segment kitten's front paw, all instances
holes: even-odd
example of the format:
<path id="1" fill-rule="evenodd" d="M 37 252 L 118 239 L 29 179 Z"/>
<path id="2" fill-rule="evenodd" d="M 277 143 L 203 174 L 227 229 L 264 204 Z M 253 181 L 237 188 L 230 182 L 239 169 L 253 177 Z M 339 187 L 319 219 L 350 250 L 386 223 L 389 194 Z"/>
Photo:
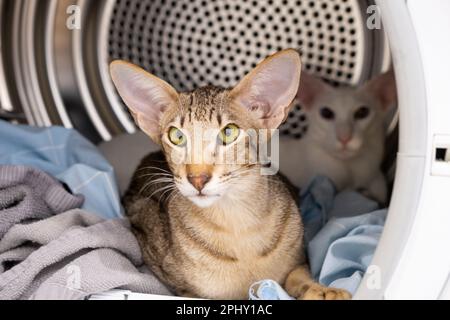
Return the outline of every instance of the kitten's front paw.
<path id="1" fill-rule="evenodd" d="M 301 296 L 297 298 L 300 300 L 348 300 L 352 298 L 351 294 L 345 290 L 334 288 L 325 287 L 318 284 L 314 284 L 309 287 Z"/>

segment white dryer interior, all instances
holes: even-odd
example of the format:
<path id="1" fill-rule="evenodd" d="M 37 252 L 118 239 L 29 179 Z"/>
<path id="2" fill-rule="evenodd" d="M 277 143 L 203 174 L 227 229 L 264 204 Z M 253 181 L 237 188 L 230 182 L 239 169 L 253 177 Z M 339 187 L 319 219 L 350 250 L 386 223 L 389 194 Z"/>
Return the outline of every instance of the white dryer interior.
<path id="1" fill-rule="evenodd" d="M 450 91 L 448 86 L 450 42 L 442 39 L 441 35 L 450 32 L 450 3 L 444 0 L 426 1 L 415 0 L 405 1 L 380 1 L 376 2 L 379 6 L 391 48 L 398 89 L 400 116 L 400 140 L 394 189 L 388 217 L 384 231 L 372 263 L 376 267 L 366 274 L 355 298 L 364 299 L 379 298 L 396 299 L 428 299 L 449 298 L 449 284 L 450 256 L 447 248 L 450 241 L 449 229 L 450 225 L 450 203 L 448 199 L 448 191 L 450 187 L 450 164 L 448 157 L 438 157 L 438 149 L 448 151 L 450 146 Z M 380 284 L 373 282 L 375 273 L 381 280 Z"/>

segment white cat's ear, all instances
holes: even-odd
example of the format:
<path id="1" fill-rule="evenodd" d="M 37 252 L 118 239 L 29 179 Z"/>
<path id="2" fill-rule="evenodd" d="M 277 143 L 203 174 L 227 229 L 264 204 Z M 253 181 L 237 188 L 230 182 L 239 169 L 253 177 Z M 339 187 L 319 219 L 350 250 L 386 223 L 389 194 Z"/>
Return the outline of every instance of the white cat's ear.
<path id="1" fill-rule="evenodd" d="M 167 83 L 137 66 L 124 61 L 117 60 L 110 63 L 110 74 L 118 92 L 129 109 L 135 120 L 137 125 L 156 142 L 159 142 L 160 126 L 160 122 L 161 116 L 168 107 L 177 103 L 178 99 L 178 94 L 176 90 Z"/>
<path id="2" fill-rule="evenodd" d="M 295 50 L 291 49 L 287 49 L 279 52 L 267 58 L 248 74 L 244 78 L 231 92 L 230 96 L 233 101 L 251 112 L 252 116 L 258 121 L 260 128 L 275 129 L 286 119 L 291 105 L 297 93 L 301 72 L 301 62 L 299 53 Z"/>
<path id="3" fill-rule="evenodd" d="M 378 99 L 383 110 L 383 111 L 387 111 L 388 109 L 397 105 L 397 91 L 394 72 L 391 70 L 378 76 L 367 82 L 363 89 L 373 96 Z"/>
<path id="4" fill-rule="evenodd" d="M 332 87 L 319 78 L 313 75 L 303 72 L 300 83 L 299 90 L 298 89 L 297 97 L 302 106 L 307 110 L 311 109 L 317 97 L 324 93 Z"/>

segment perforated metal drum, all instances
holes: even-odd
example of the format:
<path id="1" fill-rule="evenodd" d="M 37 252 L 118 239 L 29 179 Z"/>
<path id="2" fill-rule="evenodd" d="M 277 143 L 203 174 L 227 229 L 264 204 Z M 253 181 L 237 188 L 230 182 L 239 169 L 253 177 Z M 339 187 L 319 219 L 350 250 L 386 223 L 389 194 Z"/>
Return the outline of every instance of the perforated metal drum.
<path id="1" fill-rule="evenodd" d="M 346 0 L 189 0 L 128 0 L 78 1 L 74 11 L 68 10 L 74 1 L 61 0 L 25 1 L 2 0 L 0 4 L 2 16 L 2 66 L 0 78 L 7 88 L 1 91 L 1 102 L 4 109 L 23 111 L 29 123 L 40 125 L 60 124 L 79 129 L 94 141 L 107 140 L 121 132 L 135 132 L 135 126 L 117 95 L 110 81 L 107 68 L 111 59 L 125 59 L 137 64 L 169 82 L 180 90 L 189 90 L 202 85 L 211 84 L 227 87 L 232 86 L 259 61 L 273 52 L 290 47 L 298 48 L 302 53 L 305 68 L 335 84 L 357 84 L 377 73 L 390 62 L 382 31 L 365 28 L 366 10 L 371 1 Z M 282 128 L 282 134 L 300 138 L 306 129 L 306 119 L 297 105 Z M 67 19 L 75 13 L 80 13 L 80 29 L 68 28 Z"/>
<path id="2" fill-rule="evenodd" d="M 110 59 L 122 59 L 134 62 L 167 81 L 180 90 L 190 90 L 196 87 L 210 84 L 226 87 L 233 86 L 264 57 L 284 48 L 297 48 L 301 51 L 306 70 L 315 73 L 336 84 L 357 84 L 371 75 L 375 68 L 379 68 L 384 48 L 377 43 L 374 34 L 370 34 L 364 26 L 365 20 L 365 6 L 359 1 L 328 1 L 272 0 L 263 1 L 249 0 L 192 1 L 160 0 L 156 1 L 118 0 L 114 7 L 110 25 L 108 46 Z M 306 129 L 306 118 L 297 104 L 281 132 L 300 138 Z"/>

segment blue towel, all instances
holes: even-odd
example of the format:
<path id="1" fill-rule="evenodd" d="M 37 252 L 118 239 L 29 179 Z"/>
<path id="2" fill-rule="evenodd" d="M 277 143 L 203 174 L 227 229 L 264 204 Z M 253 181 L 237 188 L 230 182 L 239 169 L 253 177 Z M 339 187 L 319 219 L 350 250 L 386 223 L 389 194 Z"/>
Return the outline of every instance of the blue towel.
<path id="1" fill-rule="evenodd" d="M 357 192 L 349 190 L 337 193 L 333 184 L 327 177 L 316 177 L 300 196 L 302 217 L 305 229 L 305 238 L 312 275 L 317 281 L 326 286 L 345 289 L 354 295 L 370 263 L 382 232 L 385 221 L 387 210 L 378 210 L 378 204 Z M 290 298 L 282 288 L 274 285 L 272 280 L 262 280 L 251 287 L 249 292 L 250 300 L 273 300 Z"/>
<path id="2" fill-rule="evenodd" d="M 326 225 L 310 242 L 308 246 L 308 254 L 310 262 L 310 266 L 313 277 L 323 285 L 338 288 L 345 289 L 354 295 L 359 285 L 366 270 L 371 262 L 382 232 L 387 212 L 387 210 L 380 210 L 374 212 L 353 217 L 341 218 L 332 218 Z"/>
<path id="3" fill-rule="evenodd" d="M 33 167 L 48 173 L 64 183 L 76 194 L 81 194 L 85 195 L 84 209 L 105 218 L 116 218 L 122 216 L 122 211 L 119 194 L 114 174 L 113 168 L 98 151 L 96 147 L 74 130 L 59 127 L 41 128 L 19 125 L 13 125 L 0 119 L 0 164 L 21 165 Z"/>

